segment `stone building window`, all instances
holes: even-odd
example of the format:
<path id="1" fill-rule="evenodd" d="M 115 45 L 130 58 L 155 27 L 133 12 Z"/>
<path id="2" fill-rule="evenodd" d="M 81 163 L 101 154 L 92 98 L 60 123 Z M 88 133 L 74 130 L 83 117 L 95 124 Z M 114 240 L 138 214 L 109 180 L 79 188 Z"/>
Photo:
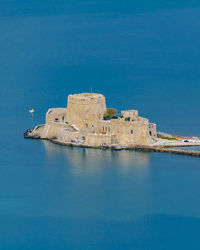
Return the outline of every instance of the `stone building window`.
<path id="1" fill-rule="evenodd" d="M 131 130 L 131 134 L 133 134 L 133 130 Z"/>
<path id="2" fill-rule="evenodd" d="M 103 126 L 103 130 L 104 132 L 104 128 Z"/>
<path id="3" fill-rule="evenodd" d="M 108 129 L 109 133 L 110 131 L 110 126 Z"/>
<path id="4" fill-rule="evenodd" d="M 88 128 L 88 124 L 86 123 L 85 127 L 86 125 L 86 128 Z"/>
<path id="5" fill-rule="evenodd" d="M 92 128 L 94 128 L 94 125 L 92 123 Z"/>

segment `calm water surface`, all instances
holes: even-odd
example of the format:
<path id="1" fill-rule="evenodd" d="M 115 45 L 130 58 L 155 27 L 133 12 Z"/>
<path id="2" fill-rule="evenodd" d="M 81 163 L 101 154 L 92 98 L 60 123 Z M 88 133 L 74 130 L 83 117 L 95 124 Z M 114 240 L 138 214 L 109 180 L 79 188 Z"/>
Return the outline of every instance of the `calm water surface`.
<path id="1" fill-rule="evenodd" d="M 0 134 L 0 250 L 69 249 L 126 249 L 143 250 L 200 249 L 199 233 L 200 227 L 200 162 L 199 158 L 166 154 L 102 150 L 62 147 L 45 141 L 27 140 L 23 139 L 23 132 L 37 124 L 43 123 L 46 110 L 50 107 L 66 107 L 67 94 L 90 91 L 91 85 L 95 92 L 103 93 L 107 98 L 107 107 L 114 107 L 119 110 L 128 108 L 139 109 L 140 114 L 158 124 L 158 130 L 190 136 L 200 136 L 199 96 L 200 90 L 200 5 L 198 1 L 175 0 L 171 1 L 153 0 L 99 1 L 62 0 L 8 1 L 0 0 L 0 109 L 1 113 Z M 27 111 L 34 107 L 36 111 L 33 116 Z"/>

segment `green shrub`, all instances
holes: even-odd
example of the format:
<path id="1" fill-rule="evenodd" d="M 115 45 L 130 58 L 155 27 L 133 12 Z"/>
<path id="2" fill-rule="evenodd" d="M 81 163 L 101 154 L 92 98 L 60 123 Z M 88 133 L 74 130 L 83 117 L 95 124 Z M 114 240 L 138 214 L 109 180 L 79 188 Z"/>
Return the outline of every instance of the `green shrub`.
<path id="1" fill-rule="evenodd" d="M 125 120 L 126 121 L 130 121 L 130 117 L 126 117 Z"/>
<path id="2" fill-rule="evenodd" d="M 113 108 L 111 108 L 107 109 L 104 113 L 104 117 L 103 115 L 104 119 L 105 120 L 109 120 L 116 115 L 117 111 L 117 110 Z"/>
<path id="3" fill-rule="evenodd" d="M 161 139 L 172 140 L 178 141 L 178 139 L 174 138 L 162 137 L 161 138 Z"/>

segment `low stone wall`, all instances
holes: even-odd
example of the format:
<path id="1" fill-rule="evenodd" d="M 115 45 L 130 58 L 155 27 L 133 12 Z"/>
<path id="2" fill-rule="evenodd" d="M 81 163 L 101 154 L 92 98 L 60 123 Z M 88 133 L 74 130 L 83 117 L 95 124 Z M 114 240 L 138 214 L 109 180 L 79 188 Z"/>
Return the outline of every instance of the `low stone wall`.
<path id="1" fill-rule="evenodd" d="M 46 114 L 46 123 L 57 121 L 60 122 L 65 122 L 66 110 L 66 108 L 51 108 L 53 109 L 49 109 Z"/>
<path id="2" fill-rule="evenodd" d="M 58 122 L 50 122 L 46 123 L 43 131 L 41 135 L 41 138 L 45 139 L 48 138 L 57 137 L 65 130 L 63 129 L 67 129 L 68 125 L 64 123 Z"/>
<path id="3" fill-rule="evenodd" d="M 63 142 L 69 143 L 77 141 L 81 141 L 83 138 L 83 134 L 78 131 L 79 132 L 77 132 L 61 131 L 61 132 L 58 137 L 59 140 Z"/>

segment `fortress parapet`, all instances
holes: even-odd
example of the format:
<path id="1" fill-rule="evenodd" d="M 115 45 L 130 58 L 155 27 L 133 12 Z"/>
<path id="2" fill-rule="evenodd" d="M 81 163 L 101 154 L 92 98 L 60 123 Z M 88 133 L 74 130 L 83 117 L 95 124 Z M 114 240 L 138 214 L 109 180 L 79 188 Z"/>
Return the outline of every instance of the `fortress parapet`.
<path id="1" fill-rule="evenodd" d="M 66 108 L 51 108 L 47 111 L 46 116 L 46 123 L 53 122 L 65 122 Z"/>
<path id="2" fill-rule="evenodd" d="M 138 111 L 136 110 L 124 110 L 126 111 L 121 111 L 121 114 L 123 118 L 130 118 L 131 121 L 138 119 Z"/>

